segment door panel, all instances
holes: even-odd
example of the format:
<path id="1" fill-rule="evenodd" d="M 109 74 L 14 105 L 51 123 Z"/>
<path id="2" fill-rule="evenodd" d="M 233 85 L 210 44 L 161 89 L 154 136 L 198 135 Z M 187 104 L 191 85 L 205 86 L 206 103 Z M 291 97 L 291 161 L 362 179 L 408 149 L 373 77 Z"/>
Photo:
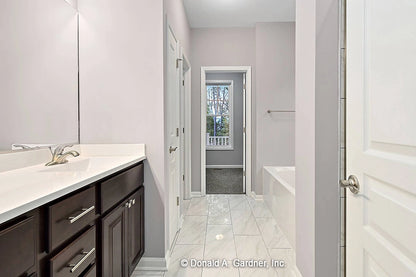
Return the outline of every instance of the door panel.
<path id="1" fill-rule="evenodd" d="M 347 173 L 357 175 L 361 188 L 358 194 L 347 193 L 347 227 L 346 240 L 347 262 L 346 273 L 350 277 L 371 276 L 416 276 L 416 241 L 414 237 L 416 226 L 416 85 L 414 81 L 416 74 L 416 16 L 416 2 L 404 0 L 368 0 L 364 1 L 347 1 Z"/>
<path id="2" fill-rule="evenodd" d="M 38 232 L 36 228 L 37 224 L 35 217 L 32 216 L 17 223 L 12 226 L 0 231 L 0 276 L 21 276 L 28 272 L 36 271 Z"/>
<path id="3" fill-rule="evenodd" d="M 127 253 L 126 244 L 126 238 L 127 218 L 125 205 L 123 205 L 115 209 L 102 220 L 102 276 L 107 277 L 124 277 L 128 276 L 126 258 Z"/>
<path id="4" fill-rule="evenodd" d="M 144 187 L 142 187 L 135 193 L 129 197 L 132 201 L 131 200 L 132 205 L 128 210 L 128 247 L 128 259 L 129 275 L 132 274 L 137 264 L 143 253 L 144 249 L 144 199 Z"/>

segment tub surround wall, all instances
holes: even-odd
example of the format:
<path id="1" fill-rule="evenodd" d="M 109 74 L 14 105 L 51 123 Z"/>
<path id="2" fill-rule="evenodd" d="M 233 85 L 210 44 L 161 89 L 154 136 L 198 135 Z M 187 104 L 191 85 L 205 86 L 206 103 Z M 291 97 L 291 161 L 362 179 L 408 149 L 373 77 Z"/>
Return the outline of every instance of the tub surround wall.
<path id="1" fill-rule="evenodd" d="M 295 167 L 263 167 L 263 185 L 264 193 L 263 197 L 277 223 L 287 238 L 294 249 L 296 249 L 296 240 L 295 217 Z"/>

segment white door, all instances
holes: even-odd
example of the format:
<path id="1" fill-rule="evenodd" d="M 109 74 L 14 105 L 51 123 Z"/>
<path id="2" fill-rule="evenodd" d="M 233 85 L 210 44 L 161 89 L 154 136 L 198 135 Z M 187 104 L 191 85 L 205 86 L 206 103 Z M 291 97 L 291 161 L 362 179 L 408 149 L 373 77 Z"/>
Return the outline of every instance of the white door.
<path id="1" fill-rule="evenodd" d="M 178 201 L 179 197 L 180 171 L 180 151 L 178 150 L 180 142 L 179 137 L 179 120 L 180 116 L 179 109 L 180 92 L 179 77 L 179 68 L 177 64 L 178 54 L 178 44 L 170 28 L 168 28 L 167 51 L 167 120 L 168 142 L 168 149 L 166 149 L 168 157 L 169 165 L 168 171 L 169 177 L 169 242 L 171 246 L 178 230 L 179 205 Z"/>
<path id="2" fill-rule="evenodd" d="M 354 175 L 359 179 L 360 188 L 357 195 L 347 190 L 346 271 L 348 277 L 375 276 L 386 276 L 399 277 L 416 276 L 416 0 L 348 0 L 347 5 L 347 164 L 347 174 Z"/>

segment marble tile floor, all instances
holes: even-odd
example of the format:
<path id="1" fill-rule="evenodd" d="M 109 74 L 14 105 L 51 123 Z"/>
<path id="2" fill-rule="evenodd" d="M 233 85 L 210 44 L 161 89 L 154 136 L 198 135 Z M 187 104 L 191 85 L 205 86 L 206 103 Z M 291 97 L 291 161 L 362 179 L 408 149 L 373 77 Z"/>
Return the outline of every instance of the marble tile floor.
<path id="1" fill-rule="evenodd" d="M 245 195 L 222 195 L 216 194 L 198 198 L 194 198 L 189 202 L 189 207 L 185 212 L 184 223 L 173 248 L 168 271 L 135 271 L 133 277 L 157 276 L 162 277 L 191 277 L 195 276 L 202 277 L 212 276 L 219 277 L 269 277 L 286 277 L 297 276 L 294 267 L 294 254 L 289 243 L 263 201 L 258 201 Z M 209 260 L 218 258 L 221 263 L 224 261 L 229 265 L 217 268 L 200 268 L 182 267 L 180 264 L 183 259 Z M 233 259 L 248 260 L 265 260 L 269 263 L 269 268 L 250 268 L 234 267 L 232 263 Z M 272 259 L 285 262 L 285 266 L 272 268 L 270 264 Z"/>

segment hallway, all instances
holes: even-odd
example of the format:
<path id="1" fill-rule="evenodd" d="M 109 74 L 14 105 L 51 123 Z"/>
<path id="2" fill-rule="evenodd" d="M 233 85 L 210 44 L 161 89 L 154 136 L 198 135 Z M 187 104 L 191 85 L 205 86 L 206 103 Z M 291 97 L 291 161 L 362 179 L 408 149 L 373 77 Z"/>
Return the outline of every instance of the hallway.
<path id="1" fill-rule="evenodd" d="M 291 246 L 273 218 L 269 210 L 263 201 L 257 201 L 245 195 L 209 195 L 201 198 L 194 198 L 186 203 L 189 207 L 186 212 L 183 225 L 177 238 L 170 261 L 169 271 L 165 272 L 139 271 L 135 272 L 134 277 L 157 276 L 163 276 L 167 277 L 174 276 L 220 276 L 228 277 L 239 276 L 257 276 L 261 277 L 272 276 L 296 276 L 292 269 L 294 263 Z M 193 258 L 199 260 L 224 259 L 228 262 L 228 267 L 212 268 L 184 268 L 180 266 L 181 260 Z M 269 268 L 235 268 L 232 263 L 233 259 L 248 260 L 252 259 L 268 261 Z M 285 268 L 270 268 L 271 259 L 285 262 Z"/>
<path id="2" fill-rule="evenodd" d="M 243 194 L 243 168 L 206 168 L 206 186 L 207 194 Z"/>

